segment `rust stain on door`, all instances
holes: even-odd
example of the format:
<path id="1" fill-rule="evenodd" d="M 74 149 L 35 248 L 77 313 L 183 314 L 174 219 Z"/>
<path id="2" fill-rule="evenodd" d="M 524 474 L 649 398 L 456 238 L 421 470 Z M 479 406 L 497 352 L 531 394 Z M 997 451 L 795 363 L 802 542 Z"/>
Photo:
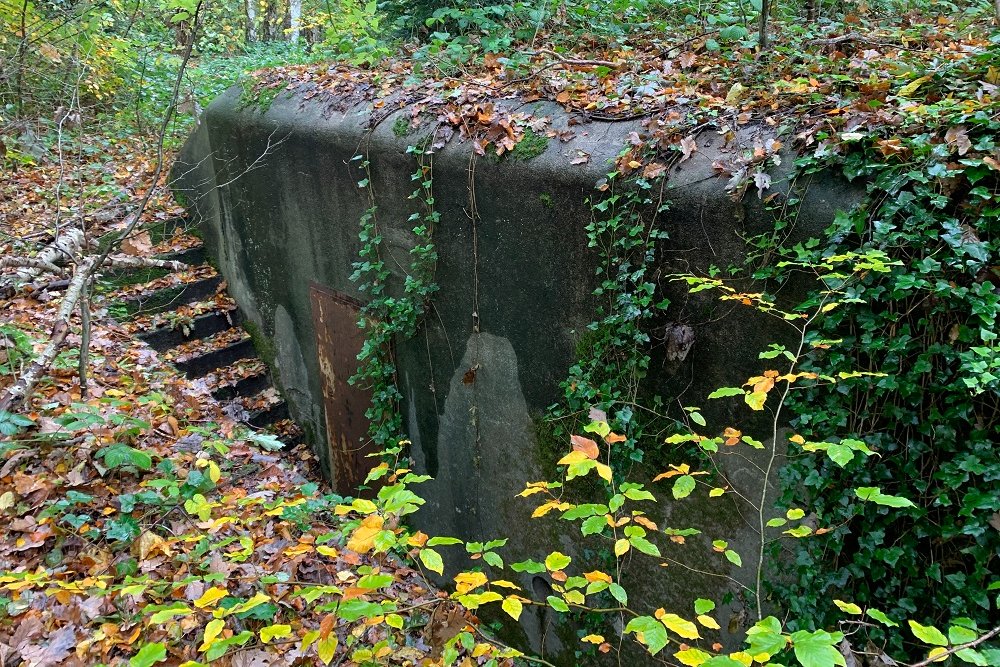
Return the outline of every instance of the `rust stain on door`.
<path id="1" fill-rule="evenodd" d="M 360 303 L 350 297 L 313 283 L 310 290 L 314 328 L 316 332 L 319 366 L 321 373 L 327 435 L 332 475 L 337 493 L 354 494 L 375 463 L 375 459 L 366 456 L 374 450 L 368 442 L 369 422 L 364 414 L 371 403 L 371 392 L 347 383 L 358 367 L 357 356 L 362 349 L 364 334 L 357 326 Z"/>

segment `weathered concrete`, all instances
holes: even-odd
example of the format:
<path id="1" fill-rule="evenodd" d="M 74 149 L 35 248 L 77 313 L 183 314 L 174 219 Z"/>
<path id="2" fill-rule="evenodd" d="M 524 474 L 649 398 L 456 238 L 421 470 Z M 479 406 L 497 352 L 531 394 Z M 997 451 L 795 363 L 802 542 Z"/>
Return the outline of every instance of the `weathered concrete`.
<path id="1" fill-rule="evenodd" d="M 557 452 L 537 435 L 536 420 L 556 399 L 586 325 L 594 318 L 595 252 L 588 248 L 584 227 L 592 213 L 584 202 L 638 123 L 594 123 L 574 127 L 577 137 L 566 143 L 551 141 L 543 154 L 529 161 L 473 159 L 469 146 L 453 142 L 434 156 L 434 196 L 442 221 L 435 235 L 439 256 L 435 305 L 416 339 L 397 344 L 398 372 L 416 467 L 436 478 L 420 489 L 428 504 L 416 520 L 426 532 L 478 540 L 511 537 L 504 559 L 540 558 L 554 548 L 583 559 L 578 531 L 554 520 L 529 521 L 532 503 L 515 497 L 526 481 L 541 480 Z M 175 168 L 175 186 L 201 221 L 207 243 L 238 302 L 261 333 L 275 339 L 273 362 L 293 413 L 321 454 L 325 454 L 323 403 L 309 296 L 310 282 L 361 298 L 349 277 L 358 251 L 358 221 L 368 203 L 353 156 L 363 152 L 370 161 L 379 216 L 398 278 L 408 260 L 413 161 L 405 149 L 416 137 L 395 137 L 391 115 L 369 134 L 365 108 L 333 113 L 322 102 L 279 98 L 266 113 L 240 108 L 234 89 L 211 105 Z M 716 426 L 747 423 L 748 411 L 731 402 L 703 400 L 717 386 L 738 384 L 761 369 L 755 355 L 771 341 L 788 339 L 782 325 L 748 310 L 720 320 L 725 309 L 709 297 L 692 298 L 664 275 L 742 263 L 748 252 L 747 238 L 769 230 L 769 221 L 754 193 L 737 203 L 728 197 L 712 163 L 730 154 L 717 135 L 701 134 L 698 152 L 672 173 L 664 196 L 673 203 L 662 224 L 671 238 L 659 249 L 660 285 L 673 302 L 669 319 L 694 325 L 697 338 L 690 356 L 675 369 L 654 349 L 654 388 L 674 415 L 680 398 L 687 405 L 703 405 Z M 712 538 L 725 538 L 745 557 L 740 571 L 708 549 L 664 543 L 664 550 L 698 568 L 750 581 L 756 535 L 728 500 L 707 504 L 694 500 L 666 503 L 649 513 L 669 527 L 696 525 Z M 633 589 L 637 608 L 668 606 L 687 611 L 693 596 L 720 598 L 735 587 L 724 577 L 704 577 L 678 567 L 662 569 L 635 558 L 630 566 L 639 585 Z M 792 234 L 803 237 L 820 232 L 858 194 L 838 183 L 813 183 Z M 522 642 L 567 664 L 575 663 L 576 639 L 548 628 L 553 612 L 524 614 Z M 567 127 L 568 116 L 552 105 L 535 105 L 535 114 L 552 116 L 554 128 Z M 754 481 L 753 466 L 743 461 L 731 464 L 730 473 Z M 590 154 L 589 164 L 570 165 L 580 149 Z M 525 576 L 522 582 L 529 591 L 547 584 Z M 739 595 L 721 615 L 741 613 Z M 470 183 L 474 185 L 477 222 L 471 220 Z M 463 383 L 465 372 L 477 368 L 474 383 Z"/>

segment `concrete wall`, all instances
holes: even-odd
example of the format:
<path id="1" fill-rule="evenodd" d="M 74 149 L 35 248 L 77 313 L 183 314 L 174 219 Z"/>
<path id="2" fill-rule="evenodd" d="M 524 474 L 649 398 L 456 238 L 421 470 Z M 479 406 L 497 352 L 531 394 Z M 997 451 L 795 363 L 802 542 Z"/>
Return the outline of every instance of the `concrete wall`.
<path id="1" fill-rule="evenodd" d="M 440 256 L 433 310 L 415 340 L 398 343 L 399 378 L 416 467 L 436 478 L 419 489 L 428 502 L 415 521 L 425 532 L 477 540 L 509 537 L 508 563 L 557 549 L 582 558 L 580 534 L 568 524 L 529 520 L 532 503 L 514 497 L 528 481 L 544 479 L 556 453 L 535 428 L 546 407 L 555 402 L 586 325 L 594 318 L 595 252 L 587 247 L 588 198 L 631 131 L 642 131 L 639 121 L 574 125 L 576 138 L 568 142 L 550 141 L 544 153 L 530 160 L 473 158 L 469 145 L 455 141 L 434 156 L 434 197 L 443 219 L 434 237 Z M 175 187 L 202 224 L 208 246 L 247 317 L 273 344 L 273 364 L 293 414 L 321 453 L 326 452 L 322 393 L 308 289 L 314 282 L 361 299 L 349 277 L 358 251 L 358 221 L 368 203 L 353 156 L 364 152 L 370 161 L 379 217 L 393 256 L 408 265 L 413 159 L 405 150 L 419 135 L 396 137 L 392 115 L 368 132 L 369 111 L 355 107 L 337 111 L 328 101 L 279 98 L 266 113 L 240 108 L 236 89 L 213 102 L 174 169 Z M 717 427 L 746 423 L 749 413 L 730 402 L 705 402 L 705 395 L 717 386 L 737 384 L 761 369 L 756 355 L 767 343 L 788 338 L 782 325 L 746 309 L 722 318 L 727 309 L 709 298 L 692 298 L 663 275 L 742 263 L 749 250 L 746 239 L 771 227 L 754 192 L 734 203 L 712 165 L 741 147 L 722 148 L 720 136 L 708 131 L 699 137 L 699 151 L 672 172 L 665 195 L 673 204 L 662 222 L 670 237 L 658 251 L 660 283 L 674 304 L 666 318 L 694 325 L 697 341 L 683 364 L 666 364 L 659 349 L 654 355 L 654 388 L 674 415 L 680 396 L 686 405 L 701 405 Z M 750 562 L 756 535 L 726 500 L 705 504 L 692 500 L 666 503 L 651 513 L 669 526 L 699 525 L 710 536 L 729 540 L 748 562 L 741 571 L 708 550 L 666 545 L 670 555 L 742 579 L 752 578 Z M 642 585 L 634 591 L 638 608 L 666 606 L 688 611 L 692 597 L 720 598 L 735 586 L 721 578 L 701 577 L 683 569 L 650 567 L 638 558 L 630 567 Z M 835 182 L 811 183 L 793 235 L 818 234 L 858 194 Z M 571 634 L 546 629 L 553 612 L 524 614 L 520 641 L 569 665 L 577 645 Z M 519 109 L 551 117 L 553 128 L 566 128 L 570 119 L 559 108 L 537 104 Z M 759 476 L 746 462 L 732 462 L 729 471 L 752 487 Z M 470 182 L 474 184 L 479 219 L 474 230 L 470 216 Z M 738 596 L 721 614 L 738 614 L 744 605 Z M 592 156 L 586 165 L 569 164 L 581 149 Z M 474 383 L 462 383 L 463 374 L 478 367 Z M 666 449 L 649 457 L 670 460 Z M 479 332 L 473 330 L 474 312 L 478 314 Z"/>

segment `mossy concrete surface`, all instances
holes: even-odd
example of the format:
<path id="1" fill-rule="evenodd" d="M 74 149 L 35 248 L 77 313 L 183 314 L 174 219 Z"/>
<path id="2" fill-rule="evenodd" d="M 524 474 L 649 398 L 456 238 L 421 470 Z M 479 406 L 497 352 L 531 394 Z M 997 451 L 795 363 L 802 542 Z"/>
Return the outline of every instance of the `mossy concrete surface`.
<path id="1" fill-rule="evenodd" d="M 453 142 L 434 155 L 433 191 L 441 222 L 434 234 L 440 259 L 436 276 L 440 289 L 416 339 L 397 342 L 398 375 L 416 468 L 436 478 L 418 489 L 428 502 L 414 520 L 425 532 L 477 540 L 510 537 L 504 560 L 541 559 L 551 550 L 563 551 L 589 567 L 585 554 L 608 546 L 581 538 L 577 525 L 552 518 L 529 520 L 534 504 L 514 495 L 551 469 L 552 443 L 539 443 L 535 419 L 560 398 L 559 382 L 565 378 L 589 322 L 595 318 L 596 251 L 589 247 L 584 227 L 593 215 L 586 202 L 633 130 L 643 132 L 640 122 L 571 124 L 558 106 L 539 104 L 534 114 L 550 116 L 554 130 L 573 129 L 572 141 L 535 142 L 531 160 L 476 160 L 469 145 Z M 241 108 L 239 87 L 213 102 L 173 169 L 174 188 L 185 196 L 233 296 L 262 335 L 274 339 L 274 367 L 294 416 L 314 438 L 313 445 L 329 467 L 318 355 L 310 301 L 310 285 L 316 284 L 363 300 L 350 278 L 358 253 L 359 218 L 369 205 L 356 154 L 369 159 L 380 224 L 398 290 L 413 242 L 408 220 L 418 203 L 410 199 L 414 161 L 392 115 L 368 132 L 368 109 L 282 96 L 264 113 Z M 752 249 L 746 239 L 770 229 L 770 221 L 755 193 L 733 202 L 713 165 L 752 145 L 755 128 L 730 147 L 715 132 L 700 135 L 698 151 L 672 171 L 663 196 L 672 203 L 661 224 L 670 236 L 658 251 L 657 280 L 674 304 L 667 317 L 693 325 L 697 336 L 692 352 L 679 367 L 654 361 L 654 385 L 666 406 L 698 405 L 717 428 L 743 423 L 749 412 L 733 403 L 704 400 L 713 388 L 738 384 L 762 370 L 756 354 L 772 341 L 787 339 L 787 326 L 745 309 L 719 321 L 715 302 L 707 297 L 692 298 L 667 275 L 741 263 Z M 637 556 L 630 561 L 634 607 L 648 611 L 660 606 L 686 613 L 695 596 L 719 600 L 734 588 L 725 576 L 751 580 L 756 534 L 726 498 L 672 502 L 667 488 L 658 488 L 662 506 L 644 508 L 665 527 L 699 526 L 708 539 L 725 539 L 743 555 L 744 568 L 737 568 L 693 538 L 684 547 L 660 539 L 669 555 L 723 576 L 710 577 L 677 567 L 663 569 Z M 858 193 L 839 182 L 813 179 L 792 233 L 801 237 L 819 233 Z M 524 614 L 521 642 L 563 664 L 576 664 L 576 646 L 546 628 L 557 614 Z M 732 456 L 734 474 L 753 480 L 753 466 Z M 742 613 L 739 594 L 719 618 Z M 529 591 L 545 584 L 528 576 L 520 582 Z M 581 150 L 590 156 L 589 163 L 572 165 Z M 670 451 L 654 453 L 669 461 Z"/>

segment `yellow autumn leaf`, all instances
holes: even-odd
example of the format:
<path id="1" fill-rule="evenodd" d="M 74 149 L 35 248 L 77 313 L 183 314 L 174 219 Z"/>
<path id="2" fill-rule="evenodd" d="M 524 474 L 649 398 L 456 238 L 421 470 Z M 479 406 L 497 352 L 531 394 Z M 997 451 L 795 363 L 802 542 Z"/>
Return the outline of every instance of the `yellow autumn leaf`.
<path id="1" fill-rule="evenodd" d="M 347 545 L 348 549 L 360 553 L 366 553 L 374 548 L 374 540 L 378 533 L 382 530 L 384 523 L 384 518 L 380 515 L 374 514 L 365 517 L 365 518 L 352 534 Z"/>
<path id="2" fill-rule="evenodd" d="M 457 594 L 463 594 L 487 583 L 489 578 L 484 574 L 480 572 L 462 572 L 455 576 L 456 590 Z"/>
<path id="3" fill-rule="evenodd" d="M 928 75 L 917 78 L 901 88 L 897 94 L 901 96 L 906 97 L 912 94 L 924 83 L 930 80 L 932 77 Z"/>
<path id="4" fill-rule="evenodd" d="M 709 616 L 705 615 L 699 615 L 695 618 L 701 625 L 707 628 L 715 630 L 719 630 L 720 626 L 715 619 Z"/>
<path id="5" fill-rule="evenodd" d="M 277 624 L 265 627 L 260 630 L 259 635 L 262 642 L 266 644 L 275 639 L 280 639 L 291 635 L 291 626 L 284 624 Z"/>
<path id="6" fill-rule="evenodd" d="M 221 587 L 213 587 L 203 593 L 204 594 L 192 603 L 199 609 L 204 609 L 213 606 L 228 594 L 226 589 Z"/>
<path id="7" fill-rule="evenodd" d="M 623 538 L 616 541 L 614 547 L 614 552 L 616 557 L 620 557 L 629 551 L 630 547 L 630 544 L 628 540 Z"/>
<path id="8" fill-rule="evenodd" d="M 224 628 L 225 621 L 221 619 L 214 619 L 207 624 L 204 631 L 203 641 L 198 651 L 203 652 L 208 650 L 215 641 L 215 640 L 221 633 Z"/>
<path id="9" fill-rule="evenodd" d="M 677 660 L 688 667 L 697 667 L 711 658 L 711 655 L 701 650 L 694 648 L 677 651 L 674 656 Z"/>
<path id="10" fill-rule="evenodd" d="M 598 581 L 603 581 L 608 583 L 612 583 L 613 579 L 610 575 L 601 571 L 592 571 L 584 574 L 584 576 L 588 583 L 592 583 Z"/>
<path id="11" fill-rule="evenodd" d="M 515 596 L 509 596 L 502 601 L 502 609 L 516 621 L 522 612 L 523 606 L 522 602 Z"/>
<path id="12" fill-rule="evenodd" d="M 763 392 L 756 392 L 745 393 L 744 397 L 746 404 L 754 410 L 758 411 L 762 410 L 767 397 L 767 394 Z"/>
<path id="13" fill-rule="evenodd" d="M 612 469 L 608 466 L 599 462 L 595 462 L 595 468 L 601 478 L 610 483 L 612 482 Z"/>
<path id="14" fill-rule="evenodd" d="M 563 457 L 556 463 L 559 465 L 570 465 L 584 462 L 590 460 L 586 453 L 575 449 Z"/>
<path id="15" fill-rule="evenodd" d="M 338 643 L 338 639 L 336 634 L 332 632 L 325 637 L 319 640 L 317 644 L 318 656 L 321 662 L 325 665 L 329 665 L 335 654 Z"/>
<path id="16" fill-rule="evenodd" d="M 582 641 L 598 645 L 602 644 L 606 640 L 602 635 L 594 634 L 590 634 L 581 638 L 581 642 Z"/>
<path id="17" fill-rule="evenodd" d="M 693 622 L 686 620 L 674 614 L 667 613 L 658 618 L 669 630 L 681 637 L 687 639 L 699 639 L 700 637 L 697 627 Z"/>
<path id="18" fill-rule="evenodd" d="M 316 547 L 316 552 L 322 555 L 332 557 L 338 557 L 338 552 L 335 548 L 324 545 Z"/>
<path id="19" fill-rule="evenodd" d="M 730 653 L 729 656 L 730 658 L 742 664 L 746 667 L 750 667 L 753 661 L 753 657 L 748 653 L 744 651 Z"/>
<path id="20" fill-rule="evenodd" d="M 218 483 L 221 477 L 221 471 L 219 465 L 213 461 L 210 461 L 208 466 L 209 470 L 209 476 L 210 480 L 214 483 Z"/>
<path id="21" fill-rule="evenodd" d="M 948 648 L 939 646 L 931 649 L 927 658 L 935 662 L 942 662 L 946 660 L 947 656 Z"/>

